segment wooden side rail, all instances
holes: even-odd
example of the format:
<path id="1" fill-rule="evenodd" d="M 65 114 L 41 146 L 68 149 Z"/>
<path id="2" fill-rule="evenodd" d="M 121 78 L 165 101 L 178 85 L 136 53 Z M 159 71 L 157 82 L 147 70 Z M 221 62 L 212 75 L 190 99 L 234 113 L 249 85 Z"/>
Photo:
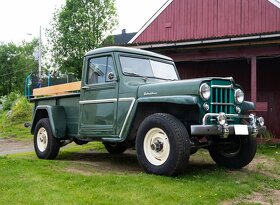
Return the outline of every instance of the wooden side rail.
<path id="1" fill-rule="evenodd" d="M 63 84 L 46 87 L 33 89 L 33 95 L 34 97 L 43 96 L 51 96 L 58 95 L 69 94 L 69 92 L 76 91 L 80 90 L 81 86 L 81 81 L 77 81 L 79 82 L 75 82 Z"/>

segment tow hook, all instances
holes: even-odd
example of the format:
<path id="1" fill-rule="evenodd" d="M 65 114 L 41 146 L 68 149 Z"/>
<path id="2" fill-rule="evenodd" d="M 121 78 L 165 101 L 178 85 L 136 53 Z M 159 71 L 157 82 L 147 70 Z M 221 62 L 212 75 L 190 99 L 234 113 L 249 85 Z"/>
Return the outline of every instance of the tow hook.
<path id="1" fill-rule="evenodd" d="M 223 124 L 225 125 L 219 125 L 219 128 L 218 129 L 220 130 L 221 134 L 220 136 L 223 138 L 227 138 L 229 134 L 229 129 L 228 124 Z"/>

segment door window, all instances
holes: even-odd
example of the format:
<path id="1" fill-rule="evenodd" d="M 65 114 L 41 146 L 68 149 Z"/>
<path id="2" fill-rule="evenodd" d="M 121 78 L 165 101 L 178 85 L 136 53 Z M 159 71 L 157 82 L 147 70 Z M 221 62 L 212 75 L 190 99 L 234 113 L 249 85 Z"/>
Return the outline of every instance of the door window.
<path id="1" fill-rule="evenodd" d="M 103 83 L 110 82 L 113 80 L 110 76 L 113 72 L 113 61 L 111 56 L 107 56 L 103 57 L 91 58 L 89 61 L 89 65 L 87 75 L 87 84 L 98 84 Z"/>

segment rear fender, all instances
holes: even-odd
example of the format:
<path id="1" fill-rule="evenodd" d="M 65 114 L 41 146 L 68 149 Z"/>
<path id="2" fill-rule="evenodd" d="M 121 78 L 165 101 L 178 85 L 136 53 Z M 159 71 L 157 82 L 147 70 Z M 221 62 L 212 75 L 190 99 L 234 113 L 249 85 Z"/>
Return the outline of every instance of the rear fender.
<path id="1" fill-rule="evenodd" d="M 32 124 L 31 129 L 31 133 L 34 134 L 34 132 L 36 125 L 40 119 L 45 118 L 49 118 L 49 121 L 51 126 L 52 132 L 54 137 L 59 138 L 64 138 L 66 134 L 66 117 L 64 109 L 64 107 L 60 106 L 40 105 L 41 106 L 37 106 L 35 110 Z"/>

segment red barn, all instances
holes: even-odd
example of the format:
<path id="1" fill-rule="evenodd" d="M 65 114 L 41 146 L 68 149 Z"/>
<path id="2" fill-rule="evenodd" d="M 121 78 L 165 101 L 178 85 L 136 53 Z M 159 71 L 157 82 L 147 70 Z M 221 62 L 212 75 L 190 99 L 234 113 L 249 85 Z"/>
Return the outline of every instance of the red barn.
<path id="1" fill-rule="evenodd" d="M 258 114 L 264 116 L 268 127 L 272 134 L 280 137 L 280 125 L 278 115 L 280 111 L 280 18 L 280 4 L 278 0 L 169 0 L 164 5 L 140 30 L 130 42 L 131 46 L 150 50 L 164 54 L 173 58 L 176 64 L 182 79 L 193 78 L 207 76 L 233 76 L 236 82 L 242 85 L 246 94 L 246 99 L 255 102 Z"/>

